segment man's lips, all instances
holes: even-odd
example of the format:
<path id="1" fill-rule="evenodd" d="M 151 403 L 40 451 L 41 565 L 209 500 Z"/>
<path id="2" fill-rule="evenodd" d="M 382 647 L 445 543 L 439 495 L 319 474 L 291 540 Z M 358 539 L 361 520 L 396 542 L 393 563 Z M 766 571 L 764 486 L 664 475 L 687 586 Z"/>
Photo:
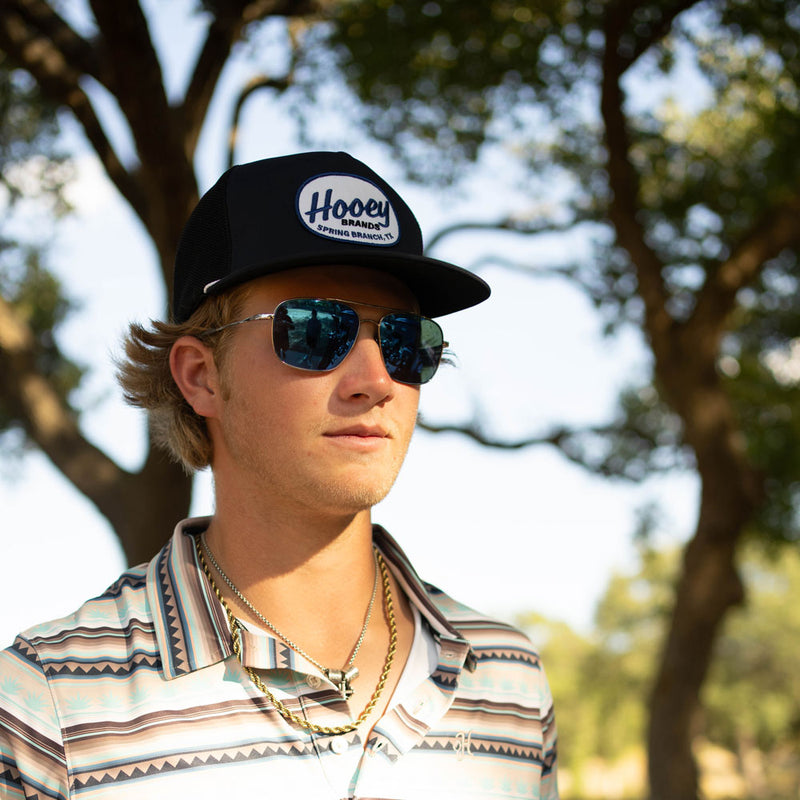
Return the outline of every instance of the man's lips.
<path id="1" fill-rule="evenodd" d="M 381 427 L 377 426 L 357 425 L 326 432 L 324 435 L 328 437 L 352 437 L 368 439 L 381 438 L 389 438 L 388 432 Z"/>

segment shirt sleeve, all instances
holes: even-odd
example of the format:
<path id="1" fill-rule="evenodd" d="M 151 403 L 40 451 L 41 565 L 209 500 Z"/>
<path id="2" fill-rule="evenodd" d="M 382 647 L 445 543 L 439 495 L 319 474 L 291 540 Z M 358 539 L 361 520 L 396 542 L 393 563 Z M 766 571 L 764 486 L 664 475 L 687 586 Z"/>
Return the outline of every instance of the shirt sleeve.
<path id="1" fill-rule="evenodd" d="M 22 800 L 27 797 L 51 798 L 55 800 L 66 800 L 69 794 L 65 752 L 62 731 L 46 675 L 32 644 L 22 637 L 17 637 L 12 646 L 0 652 L 0 795 L 5 800 Z"/>

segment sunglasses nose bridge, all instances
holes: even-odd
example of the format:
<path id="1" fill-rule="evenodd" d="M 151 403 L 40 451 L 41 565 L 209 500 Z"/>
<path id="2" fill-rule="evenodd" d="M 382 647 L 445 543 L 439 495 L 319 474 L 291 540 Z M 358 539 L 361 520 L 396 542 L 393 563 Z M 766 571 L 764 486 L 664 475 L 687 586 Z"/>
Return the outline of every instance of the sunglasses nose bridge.
<path id="1" fill-rule="evenodd" d="M 363 355 L 362 358 L 373 359 L 376 357 L 383 363 L 383 371 L 387 378 L 391 380 L 391 368 L 388 362 L 381 339 L 381 325 L 382 319 L 375 319 L 358 317 L 358 328 L 352 340 L 348 354 L 349 356 L 355 348 L 358 340 L 367 340 L 375 343 L 376 348 L 371 355 Z M 373 329 L 365 328 L 365 324 L 373 325 Z M 370 352 L 369 348 L 362 352 Z"/>
<path id="2" fill-rule="evenodd" d="M 385 365 L 388 370 L 388 364 L 386 364 L 386 356 L 381 339 L 381 325 L 382 319 L 363 318 L 359 317 L 359 328 L 356 335 L 356 339 L 360 338 L 364 329 L 364 325 L 367 324 L 374 326 L 370 334 L 364 334 L 364 338 L 369 338 L 377 344 Z"/>
<path id="3" fill-rule="evenodd" d="M 371 338 L 380 344 L 380 327 L 381 321 L 373 319 L 359 317 L 359 325 L 358 336 L 361 332 L 362 326 L 366 324 L 370 324 L 374 326 L 374 330 Z"/>

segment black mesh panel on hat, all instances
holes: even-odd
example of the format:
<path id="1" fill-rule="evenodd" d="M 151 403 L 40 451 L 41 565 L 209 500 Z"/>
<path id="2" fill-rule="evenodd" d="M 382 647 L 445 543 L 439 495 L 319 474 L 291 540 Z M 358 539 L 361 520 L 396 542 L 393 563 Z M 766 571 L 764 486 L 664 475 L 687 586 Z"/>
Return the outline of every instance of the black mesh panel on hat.
<path id="1" fill-rule="evenodd" d="M 176 256 L 174 282 L 173 317 L 176 322 L 184 322 L 204 300 L 203 287 L 208 284 L 229 274 L 231 266 L 231 239 L 227 208 L 226 191 L 229 173 L 225 173 L 215 185 L 202 197 L 192 213 L 183 231 Z"/>

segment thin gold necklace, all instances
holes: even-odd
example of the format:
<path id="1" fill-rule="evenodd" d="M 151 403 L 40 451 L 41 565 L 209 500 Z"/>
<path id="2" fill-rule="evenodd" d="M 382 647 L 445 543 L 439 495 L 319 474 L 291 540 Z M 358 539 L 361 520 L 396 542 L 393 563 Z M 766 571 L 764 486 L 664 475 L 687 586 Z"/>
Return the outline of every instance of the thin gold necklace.
<path id="1" fill-rule="evenodd" d="M 377 561 L 377 551 L 373 546 L 374 558 L 374 579 L 372 592 L 363 624 L 358 638 L 352 650 L 348 662 L 340 669 L 326 668 L 281 631 L 254 606 L 235 585 L 219 564 L 203 532 L 200 537 L 203 548 L 207 554 L 213 566 L 234 594 L 262 623 L 294 650 L 323 672 L 329 680 L 337 686 L 344 699 L 348 699 L 354 693 L 350 683 L 358 677 L 360 671 L 353 664 L 363 642 L 371 618 L 377 591 L 379 571 Z"/>
<path id="2" fill-rule="evenodd" d="M 375 707 L 386 685 L 396 651 L 397 643 L 397 628 L 393 608 L 393 601 L 387 567 L 381 554 L 375 549 L 376 561 L 381 574 L 384 592 L 384 605 L 389 627 L 390 636 L 388 649 L 383 668 L 376 687 L 368 703 L 356 720 L 342 726 L 323 726 L 312 723 L 294 713 L 272 694 L 255 671 L 243 663 L 241 652 L 241 624 L 232 611 L 215 582 L 203 553 L 200 537 L 195 537 L 195 546 L 202 568 L 216 596 L 226 612 L 231 630 L 232 649 L 241 665 L 255 686 L 261 691 L 284 718 L 310 732 L 331 735 L 339 735 L 353 731 L 366 719 Z"/>

